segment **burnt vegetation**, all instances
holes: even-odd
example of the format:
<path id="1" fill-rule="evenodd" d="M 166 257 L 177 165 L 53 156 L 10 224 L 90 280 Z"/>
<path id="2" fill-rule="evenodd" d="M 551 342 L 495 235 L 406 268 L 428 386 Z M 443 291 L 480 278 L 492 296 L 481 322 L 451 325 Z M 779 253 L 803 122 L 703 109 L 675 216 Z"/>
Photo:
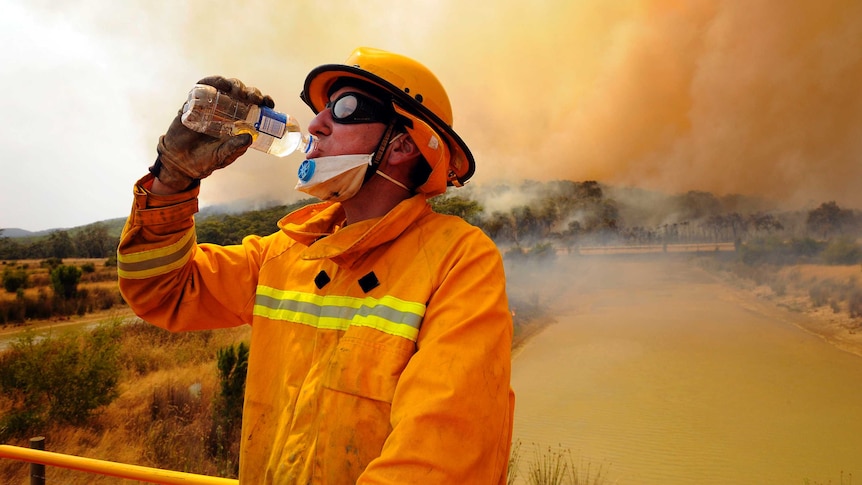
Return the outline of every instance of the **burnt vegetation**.
<path id="1" fill-rule="evenodd" d="M 535 247 L 574 251 L 579 247 L 602 245 L 637 246 L 675 244 L 733 243 L 746 264 L 764 262 L 790 264 L 806 261 L 834 264 L 854 264 L 862 261 L 862 254 L 856 241 L 862 234 L 862 212 L 840 206 L 834 201 L 825 201 L 818 206 L 794 210 L 782 210 L 764 200 L 734 195 L 720 196 L 698 190 L 670 196 L 638 189 L 606 186 L 595 181 L 578 182 L 560 180 L 551 182 L 526 181 L 516 185 L 471 186 L 454 190 L 431 200 L 435 211 L 458 216 L 480 228 L 505 250 L 528 252 Z M 0 260 L 63 258 L 114 258 L 123 220 L 112 220 L 71 229 L 54 230 L 45 235 L 16 238 L 4 237 L 0 228 Z M 234 214 L 202 213 L 196 217 L 198 242 L 236 244 L 249 234 L 265 235 L 278 230 L 277 222 L 286 214 L 315 200 L 305 199 L 294 203 Z"/>
<path id="2" fill-rule="evenodd" d="M 553 261 L 560 254 L 579 255 L 587 248 L 651 248 L 660 252 L 683 245 L 698 245 L 699 251 L 714 245 L 716 257 L 726 262 L 748 267 L 776 267 L 799 264 L 854 265 L 862 263 L 862 212 L 829 201 L 802 210 L 781 210 L 763 200 L 739 196 L 719 196 L 697 190 L 671 196 L 632 188 L 609 187 L 594 181 L 577 182 L 560 180 L 551 182 L 526 181 L 516 185 L 471 186 L 451 191 L 430 201 L 437 212 L 458 216 L 478 227 L 498 244 L 509 266 Z M 76 228 L 51 231 L 44 235 L 19 238 L 4 237 L 0 228 L 0 253 L 2 280 L 6 298 L 0 299 L 0 323 L 22 323 L 28 320 L 89 313 L 124 304 L 117 290 L 93 283 L 104 280 L 116 281 L 116 251 L 123 220 L 111 220 Z M 306 199 L 294 203 L 232 214 L 219 213 L 209 210 L 197 215 L 197 240 L 203 243 L 236 244 L 249 234 L 265 235 L 278 230 L 277 222 L 286 214 L 315 201 Z M 92 258 L 84 265 L 63 264 L 64 258 Z M 861 304 L 851 305 L 851 313 L 862 315 Z M 842 300 L 856 301 L 862 298 L 854 293 Z M 718 245 L 733 249 L 719 254 Z M 737 267 L 736 274 L 751 272 Z M 34 271 L 35 264 L 44 270 Z"/>

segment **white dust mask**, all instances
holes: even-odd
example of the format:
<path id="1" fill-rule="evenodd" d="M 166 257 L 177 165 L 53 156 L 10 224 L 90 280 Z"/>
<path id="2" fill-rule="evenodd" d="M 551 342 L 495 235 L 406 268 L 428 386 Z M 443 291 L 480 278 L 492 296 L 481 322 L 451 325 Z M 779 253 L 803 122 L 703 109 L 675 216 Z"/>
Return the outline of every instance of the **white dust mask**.
<path id="1" fill-rule="evenodd" d="M 298 169 L 298 182 L 294 189 L 326 201 L 342 201 L 353 197 L 363 184 L 368 166 L 370 165 L 373 154 L 365 155 L 343 155 L 304 160 Z"/>

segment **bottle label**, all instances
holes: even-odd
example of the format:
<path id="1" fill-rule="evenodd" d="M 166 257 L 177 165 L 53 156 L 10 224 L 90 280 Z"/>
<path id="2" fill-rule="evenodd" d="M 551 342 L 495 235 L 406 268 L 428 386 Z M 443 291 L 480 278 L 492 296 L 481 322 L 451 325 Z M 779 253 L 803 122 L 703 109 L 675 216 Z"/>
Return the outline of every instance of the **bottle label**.
<path id="1" fill-rule="evenodd" d="M 254 125 L 259 132 L 270 135 L 276 138 L 282 138 L 286 131 L 287 119 L 287 115 L 275 111 L 267 107 L 261 106 L 259 119 Z"/>

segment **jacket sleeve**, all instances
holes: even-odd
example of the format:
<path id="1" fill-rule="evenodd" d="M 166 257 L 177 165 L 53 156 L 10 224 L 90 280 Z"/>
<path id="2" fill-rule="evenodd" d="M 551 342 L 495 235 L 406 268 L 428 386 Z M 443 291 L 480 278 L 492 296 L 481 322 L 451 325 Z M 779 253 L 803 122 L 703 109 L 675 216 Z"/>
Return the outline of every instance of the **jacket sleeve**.
<path id="1" fill-rule="evenodd" d="M 134 205 L 122 233 L 118 250 L 118 269 L 120 292 L 137 315 L 148 322 L 172 331 L 194 330 L 235 326 L 250 322 L 261 254 L 259 238 L 247 237 L 241 245 L 223 247 L 196 243 L 194 220 L 193 216 L 197 211 L 198 187 L 183 193 L 163 197 L 151 193 L 146 189 L 152 185 L 152 176 L 148 175 L 137 182 L 134 191 Z"/>
<path id="2" fill-rule="evenodd" d="M 512 323 L 505 290 L 505 279 L 501 257 L 493 243 L 477 230 L 455 245 L 457 254 L 447 256 L 449 261 L 439 287 L 428 303 L 417 343 L 417 351 L 407 365 L 396 387 L 391 410 L 392 432 L 385 442 L 381 456 L 371 462 L 357 484 L 505 484 L 512 434 L 514 394 L 510 388 Z"/>

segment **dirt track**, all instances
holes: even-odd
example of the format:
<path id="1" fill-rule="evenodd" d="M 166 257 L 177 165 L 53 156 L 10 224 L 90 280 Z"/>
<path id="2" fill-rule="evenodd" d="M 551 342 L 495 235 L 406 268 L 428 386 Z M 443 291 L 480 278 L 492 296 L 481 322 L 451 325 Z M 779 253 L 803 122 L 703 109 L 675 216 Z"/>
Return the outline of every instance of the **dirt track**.
<path id="1" fill-rule="evenodd" d="M 46 334 L 52 332 L 66 330 L 73 328 L 79 328 L 88 325 L 108 321 L 113 321 L 119 319 L 123 320 L 136 318 L 128 307 L 121 307 L 121 308 L 89 314 L 82 316 L 75 316 L 62 319 L 58 318 L 47 320 L 31 321 L 24 325 L 8 325 L 0 327 L 0 350 L 4 349 L 9 343 L 19 336 L 27 332 L 33 332 L 39 335 Z"/>

